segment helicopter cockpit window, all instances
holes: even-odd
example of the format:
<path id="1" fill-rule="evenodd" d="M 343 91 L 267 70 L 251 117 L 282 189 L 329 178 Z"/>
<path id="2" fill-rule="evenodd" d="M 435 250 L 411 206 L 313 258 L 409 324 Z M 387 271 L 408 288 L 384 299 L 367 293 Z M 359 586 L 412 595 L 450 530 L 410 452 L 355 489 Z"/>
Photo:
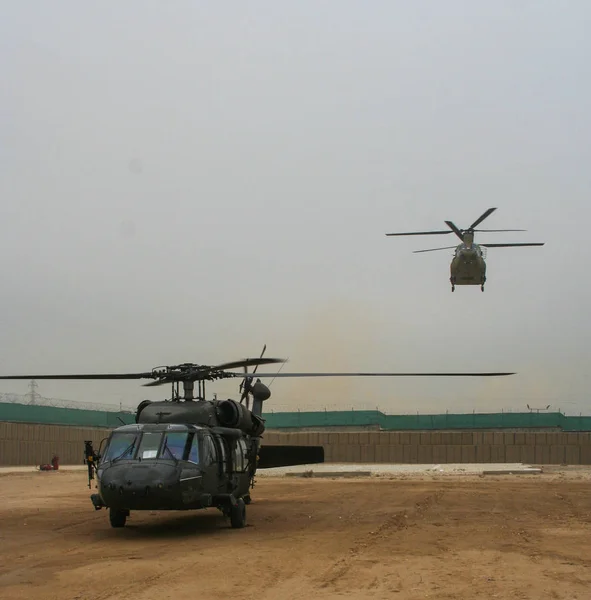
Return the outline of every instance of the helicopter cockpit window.
<path id="1" fill-rule="evenodd" d="M 162 432 L 144 432 L 140 444 L 138 451 L 137 458 L 143 459 L 154 459 L 157 457 L 158 451 L 162 437 Z"/>
<path id="2" fill-rule="evenodd" d="M 104 455 L 101 461 L 110 461 L 116 459 L 129 459 L 133 457 L 137 444 L 135 444 L 136 437 L 136 433 L 113 433 L 110 439 Z"/>
<path id="3" fill-rule="evenodd" d="M 188 432 L 170 432 L 166 434 L 164 443 L 162 447 L 160 458 L 164 459 L 173 457 L 179 460 L 183 460 L 188 438 Z"/>
<path id="4" fill-rule="evenodd" d="M 191 444 L 189 450 L 188 458 L 187 460 L 194 463 L 199 463 L 199 446 L 198 448 L 199 440 L 197 434 L 192 434 Z"/>

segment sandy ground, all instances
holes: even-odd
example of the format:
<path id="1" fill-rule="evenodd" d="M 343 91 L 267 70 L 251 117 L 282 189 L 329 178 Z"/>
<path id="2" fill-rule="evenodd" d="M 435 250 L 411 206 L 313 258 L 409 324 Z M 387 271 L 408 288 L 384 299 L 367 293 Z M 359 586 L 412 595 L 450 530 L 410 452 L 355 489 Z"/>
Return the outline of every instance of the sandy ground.
<path id="1" fill-rule="evenodd" d="M 591 599 L 591 472 L 580 468 L 565 472 L 555 468 L 542 474 L 492 476 L 427 473 L 345 479 L 259 477 L 248 512 L 248 528 L 234 531 L 217 510 L 184 513 L 133 513 L 125 529 L 111 529 L 106 512 L 92 510 L 84 471 L 0 474 L 0 596 L 1 600 L 46 599 L 64 600 L 233 599 L 385 598 L 392 599 Z"/>

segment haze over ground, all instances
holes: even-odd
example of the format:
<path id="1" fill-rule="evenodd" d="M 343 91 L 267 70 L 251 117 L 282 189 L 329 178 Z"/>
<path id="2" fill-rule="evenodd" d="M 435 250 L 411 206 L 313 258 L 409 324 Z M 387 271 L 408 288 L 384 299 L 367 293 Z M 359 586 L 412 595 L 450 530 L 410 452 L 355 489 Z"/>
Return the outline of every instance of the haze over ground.
<path id="1" fill-rule="evenodd" d="M 0 24 L 0 61 L 4 83 L 0 107 L 0 268 L 2 272 L 0 374 L 136 371 L 187 361 L 210 364 L 258 354 L 267 342 L 267 355 L 291 358 L 283 370 L 518 371 L 514 377 L 495 379 L 275 380 L 267 409 L 376 407 L 389 412 L 479 411 L 551 405 L 568 413 L 588 413 L 591 284 L 588 280 L 591 179 L 591 91 L 587 65 L 591 42 L 585 31 L 591 5 L 526 2 L 475 3 L 468 1 L 241 3 L 218 4 L 135 2 L 99 7 L 64 1 L 49 4 L 3 3 Z M 448 281 L 451 251 L 412 255 L 412 250 L 451 245 L 453 236 L 386 238 L 385 232 L 442 229 L 447 218 L 464 228 L 490 207 L 499 207 L 481 227 L 528 229 L 525 233 L 480 233 L 476 242 L 547 242 L 542 248 L 489 249 L 487 288 L 458 287 L 452 295 Z M 142 388 L 135 382 L 38 382 L 42 396 L 135 406 L 142 398 L 159 399 L 169 388 Z M 238 380 L 208 386 L 220 396 L 236 395 Z M 27 393 L 27 381 L 1 382 L 0 392 Z"/>

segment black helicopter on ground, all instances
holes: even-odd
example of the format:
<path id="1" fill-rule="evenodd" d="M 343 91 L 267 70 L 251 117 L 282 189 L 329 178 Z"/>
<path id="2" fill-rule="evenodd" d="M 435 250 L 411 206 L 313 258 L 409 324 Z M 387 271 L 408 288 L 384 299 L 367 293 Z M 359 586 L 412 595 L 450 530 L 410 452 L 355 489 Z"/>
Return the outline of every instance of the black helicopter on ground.
<path id="1" fill-rule="evenodd" d="M 171 399 L 161 401 L 143 400 L 136 409 L 135 424 L 122 425 L 113 430 L 95 453 L 91 440 L 85 442 L 85 460 L 88 467 L 89 489 L 96 473 L 98 492 L 90 496 L 96 510 L 108 507 L 111 527 L 123 527 L 131 510 L 184 510 L 216 507 L 229 519 L 233 528 L 240 528 L 246 525 L 246 505 L 250 503 L 256 468 L 324 462 L 323 447 L 260 446 L 265 426 L 263 404 L 272 394 L 259 378 L 291 377 L 472 376 L 501 376 L 514 374 L 505 372 L 458 373 L 255 373 L 259 365 L 287 362 L 283 359 L 263 358 L 265 347 L 259 358 L 247 359 L 211 366 L 190 363 L 156 368 L 148 372 L 120 374 L 46 375 L 0 376 L 0 379 L 104 380 L 153 379 L 145 386 L 157 386 L 169 383 L 172 387 Z M 205 381 L 242 377 L 240 400 L 206 400 L 205 395 Z M 243 373 L 227 370 L 243 367 Z M 250 366 L 256 367 L 252 373 L 247 372 Z M 179 392 L 180 383 L 183 389 L 182 399 Z M 198 385 L 195 397 L 195 381 Z"/>

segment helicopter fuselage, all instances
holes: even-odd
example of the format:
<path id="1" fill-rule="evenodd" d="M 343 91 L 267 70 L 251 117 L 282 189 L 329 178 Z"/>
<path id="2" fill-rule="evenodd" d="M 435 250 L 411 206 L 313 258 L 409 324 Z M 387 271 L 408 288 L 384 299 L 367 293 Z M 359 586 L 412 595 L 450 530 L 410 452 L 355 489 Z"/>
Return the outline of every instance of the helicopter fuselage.
<path id="1" fill-rule="evenodd" d="M 227 508 L 237 499 L 248 495 L 256 454 L 249 446 L 251 439 L 238 430 L 228 430 L 229 436 L 217 434 L 209 427 L 187 424 L 162 423 L 125 425 L 114 430 L 109 437 L 104 451 L 97 466 L 97 481 L 98 493 L 90 496 L 96 509 L 104 507 L 122 514 L 129 514 L 129 510 L 184 510 L 210 507 Z"/>
<path id="2" fill-rule="evenodd" d="M 452 285 L 452 292 L 456 285 L 480 285 L 482 290 L 486 279 L 486 263 L 483 257 L 482 250 L 478 244 L 470 243 L 472 244 L 461 244 L 456 247 L 455 253 L 450 266 L 450 281 Z"/>

